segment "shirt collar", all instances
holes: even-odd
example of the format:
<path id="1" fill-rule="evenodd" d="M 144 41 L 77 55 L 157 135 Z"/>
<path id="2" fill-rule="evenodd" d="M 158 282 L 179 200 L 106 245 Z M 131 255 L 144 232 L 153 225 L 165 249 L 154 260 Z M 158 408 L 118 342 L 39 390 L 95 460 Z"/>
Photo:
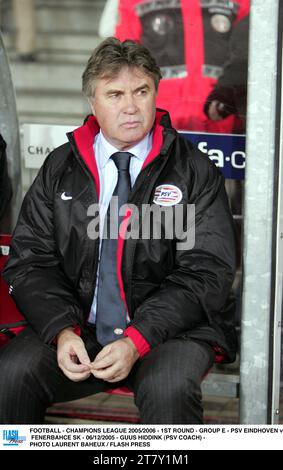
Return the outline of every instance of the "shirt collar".
<path id="1" fill-rule="evenodd" d="M 100 155 L 100 160 L 99 164 L 100 168 L 104 168 L 106 164 L 110 158 L 115 152 L 119 152 L 119 149 L 115 148 L 110 142 L 106 140 L 101 130 L 100 130 L 94 142 L 101 146 L 102 151 Z M 133 156 L 142 161 L 145 161 L 151 149 L 152 145 L 152 134 L 150 131 L 139 143 L 127 150 L 129 153 L 133 154 Z"/>

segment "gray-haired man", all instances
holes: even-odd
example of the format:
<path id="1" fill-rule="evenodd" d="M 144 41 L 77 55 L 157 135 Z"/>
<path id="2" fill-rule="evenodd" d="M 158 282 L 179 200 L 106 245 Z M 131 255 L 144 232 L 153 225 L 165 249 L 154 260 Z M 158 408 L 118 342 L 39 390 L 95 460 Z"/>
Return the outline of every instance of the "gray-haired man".
<path id="1" fill-rule="evenodd" d="M 235 354 L 235 337 L 233 327 L 233 304 L 228 300 L 235 267 L 233 228 L 222 177 L 214 165 L 173 129 L 166 111 L 156 110 L 155 101 L 160 75 L 159 68 L 145 47 L 132 41 L 121 42 L 109 37 L 94 51 L 83 75 L 83 89 L 89 100 L 93 113 L 80 128 L 69 134 L 69 142 L 50 153 L 25 199 L 13 238 L 10 258 L 4 274 L 13 297 L 30 326 L 1 350 L 0 422 L 38 423 L 43 421 L 46 408 L 53 402 L 70 400 L 123 385 L 130 387 L 134 392 L 142 423 L 202 423 L 201 381 L 215 360 L 233 361 Z M 139 220 L 141 234 L 143 205 L 169 207 L 173 212 L 181 204 L 185 216 L 190 204 L 195 208 L 195 242 L 193 247 L 178 249 L 179 236 L 167 237 L 164 218 L 160 219 L 160 237 L 125 237 L 125 228 Z M 124 211 L 118 239 L 104 239 L 104 230 L 110 219 L 108 207 L 115 197 L 138 210 Z M 99 203 L 105 210 L 100 213 L 100 237 L 90 237 L 88 229 L 95 215 L 89 207 Z M 184 217 L 183 233 L 190 230 Z"/>

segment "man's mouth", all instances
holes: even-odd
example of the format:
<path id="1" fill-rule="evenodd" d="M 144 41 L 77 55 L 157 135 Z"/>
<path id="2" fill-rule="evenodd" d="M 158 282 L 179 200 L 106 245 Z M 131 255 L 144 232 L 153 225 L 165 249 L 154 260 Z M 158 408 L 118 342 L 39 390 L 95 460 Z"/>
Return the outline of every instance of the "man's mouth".
<path id="1" fill-rule="evenodd" d="M 135 128 L 139 126 L 140 125 L 140 121 L 133 121 L 131 122 L 126 122 L 122 124 L 122 126 L 128 129 Z"/>

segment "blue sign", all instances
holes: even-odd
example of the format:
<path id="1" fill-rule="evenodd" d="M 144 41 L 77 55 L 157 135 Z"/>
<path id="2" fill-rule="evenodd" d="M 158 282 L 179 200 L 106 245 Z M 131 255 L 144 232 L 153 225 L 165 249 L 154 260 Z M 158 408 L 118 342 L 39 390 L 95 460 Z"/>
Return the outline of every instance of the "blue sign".
<path id="1" fill-rule="evenodd" d="M 235 179 L 240 180 L 244 179 L 245 171 L 245 135 L 218 134 L 187 132 L 182 132 L 182 136 L 189 140 L 193 143 L 212 160 L 215 164 L 222 172 L 225 178 Z"/>

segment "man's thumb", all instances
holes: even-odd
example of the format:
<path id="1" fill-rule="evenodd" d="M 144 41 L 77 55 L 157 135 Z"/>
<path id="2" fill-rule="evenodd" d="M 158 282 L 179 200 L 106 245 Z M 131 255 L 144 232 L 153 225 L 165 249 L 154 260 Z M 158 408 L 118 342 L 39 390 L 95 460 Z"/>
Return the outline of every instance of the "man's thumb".
<path id="1" fill-rule="evenodd" d="M 85 345 L 81 345 L 76 348 L 76 354 L 81 364 L 85 365 L 89 365 L 90 363 L 90 359 L 86 350 L 84 346 Z"/>

